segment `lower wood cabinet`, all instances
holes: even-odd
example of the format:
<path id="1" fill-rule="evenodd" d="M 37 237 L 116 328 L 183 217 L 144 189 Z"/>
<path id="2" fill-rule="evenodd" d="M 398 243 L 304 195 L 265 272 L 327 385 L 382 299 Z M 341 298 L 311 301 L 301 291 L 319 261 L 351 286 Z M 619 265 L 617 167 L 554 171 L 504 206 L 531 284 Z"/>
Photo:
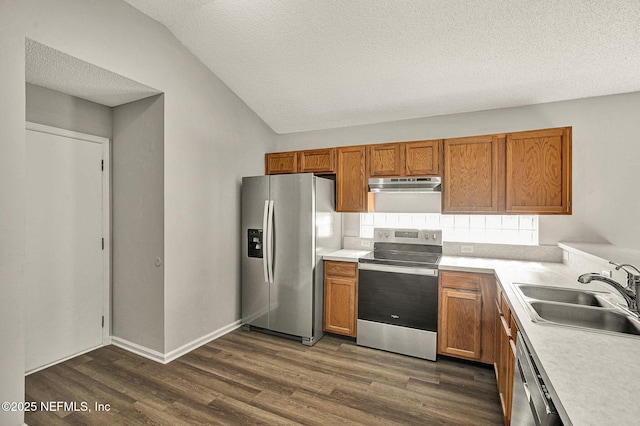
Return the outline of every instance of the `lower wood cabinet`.
<path id="1" fill-rule="evenodd" d="M 440 271 L 439 300 L 438 354 L 473 360 L 489 364 L 494 364 L 495 340 L 495 314 L 492 302 L 495 297 L 496 284 L 493 275 L 446 271 Z"/>
<path id="2" fill-rule="evenodd" d="M 518 327 L 504 296 L 498 287 L 494 304 L 494 309 L 497 318 L 495 326 L 497 336 L 495 348 L 496 348 L 496 353 L 494 365 L 500 400 L 502 406 L 505 425 L 509 425 L 511 418 L 513 384 L 513 380 L 515 368 L 516 348 L 516 342 Z"/>
<path id="3" fill-rule="evenodd" d="M 356 337 L 357 303 L 358 264 L 354 262 L 324 261 L 324 314 L 323 327 L 324 331 L 354 337 Z"/>

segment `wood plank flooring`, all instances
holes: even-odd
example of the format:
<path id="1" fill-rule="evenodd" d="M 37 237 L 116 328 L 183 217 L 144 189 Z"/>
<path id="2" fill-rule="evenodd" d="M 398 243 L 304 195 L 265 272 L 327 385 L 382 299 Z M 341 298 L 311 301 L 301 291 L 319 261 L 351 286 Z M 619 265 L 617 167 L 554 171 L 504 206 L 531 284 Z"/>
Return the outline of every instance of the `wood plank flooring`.
<path id="1" fill-rule="evenodd" d="M 291 424 L 325 425 L 501 425 L 502 416 L 493 369 L 446 358 L 431 362 L 357 346 L 353 341 L 334 336 L 326 336 L 313 347 L 307 347 L 298 342 L 253 331 L 248 332 L 238 329 L 166 365 L 159 364 L 113 346 L 104 347 L 28 376 L 26 380 L 26 401 L 60 401 L 77 403 L 77 411 L 38 411 L 24 413 L 28 425 L 220 425 L 249 424 L 282 425 Z M 110 404 L 110 411 L 95 411 L 95 403 Z M 89 411 L 82 411 L 84 401 Z"/>

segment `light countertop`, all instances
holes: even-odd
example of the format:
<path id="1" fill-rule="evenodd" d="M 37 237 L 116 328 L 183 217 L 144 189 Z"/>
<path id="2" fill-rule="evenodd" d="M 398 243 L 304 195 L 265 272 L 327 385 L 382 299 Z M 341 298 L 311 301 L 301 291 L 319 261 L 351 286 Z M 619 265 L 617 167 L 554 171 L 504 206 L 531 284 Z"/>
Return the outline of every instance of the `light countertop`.
<path id="1" fill-rule="evenodd" d="M 359 258 L 364 256 L 371 251 L 353 250 L 346 249 L 342 249 L 337 251 L 327 254 L 323 256 L 323 260 L 343 261 L 348 262 L 358 262 Z"/>
<path id="2" fill-rule="evenodd" d="M 640 363 L 633 361 L 640 353 L 640 338 L 608 334 L 600 332 L 567 327 L 546 323 L 532 322 L 524 303 L 516 293 L 513 283 L 522 283 L 611 292 L 615 290 L 604 284 L 597 282 L 582 285 L 576 281 L 578 273 L 564 264 L 454 257 L 443 257 L 440 264 L 440 270 L 457 270 L 471 272 L 490 273 L 494 271 L 520 327 L 547 386 L 565 425 L 602 425 L 606 424 L 636 425 L 640 418 L 640 405 L 636 403 L 634 398 L 640 391 Z M 613 294 L 609 297 L 614 301 L 623 300 L 618 296 Z"/>
<path id="3" fill-rule="evenodd" d="M 443 256 L 438 269 L 494 274 L 501 286 L 537 364 L 565 425 L 601 425 L 605 424 L 628 425 L 638 424 L 640 417 L 640 405 L 635 402 L 640 391 L 640 364 L 636 359 L 640 352 L 640 338 L 630 337 L 537 322 L 532 322 L 524 303 L 517 294 L 513 283 L 520 283 L 575 288 L 600 291 L 615 292 L 608 285 L 594 281 L 588 284 L 580 284 L 576 280 L 579 273 L 561 263 L 549 263 L 448 256 Z M 365 255 L 369 251 L 341 250 L 324 256 L 324 259 L 357 262 L 358 257 Z M 612 293 L 611 300 L 615 301 L 623 298 Z"/>

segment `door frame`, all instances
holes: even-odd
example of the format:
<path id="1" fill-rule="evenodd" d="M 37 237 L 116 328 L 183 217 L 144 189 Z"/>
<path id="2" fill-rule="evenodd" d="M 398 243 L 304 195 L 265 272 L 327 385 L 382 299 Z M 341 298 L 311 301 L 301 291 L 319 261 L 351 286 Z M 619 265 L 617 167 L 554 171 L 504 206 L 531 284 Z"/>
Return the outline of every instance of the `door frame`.
<path id="1" fill-rule="evenodd" d="M 103 304 L 104 326 L 102 332 L 102 347 L 111 343 L 111 212 L 110 159 L 110 139 L 104 137 L 77 132 L 31 122 L 25 122 L 25 130 L 54 135 L 102 145 L 103 166 L 102 185 L 103 234 L 104 241 L 103 260 Z M 81 354 L 74 354 L 71 358 Z"/>

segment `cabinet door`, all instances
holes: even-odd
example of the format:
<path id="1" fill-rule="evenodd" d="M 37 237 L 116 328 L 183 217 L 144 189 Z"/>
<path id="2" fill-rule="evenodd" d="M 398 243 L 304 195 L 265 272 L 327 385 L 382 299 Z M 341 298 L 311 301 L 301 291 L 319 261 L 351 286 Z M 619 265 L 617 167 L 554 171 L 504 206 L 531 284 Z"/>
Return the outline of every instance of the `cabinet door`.
<path id="1" fill-rule="evenodd" d="M 509 346 L 507 354 L 507 374 L 506 401 L 506 410 L 505 415 L 506 419 L 506 424 L 511 424 L 511 420 L 513 389 L 515 369 L 516 348 L 514 339 L 509 339 Z M 515 338 L 515 334 L 513 337 Z"/>
<path id="2" fill-rule="evenodd" d="M 402 176 L 403 169 L 402 166 L 402 144 L 398 143 L 389 144 L 369 145 L 369 175 L 372 177 Z"/>
<path id="3" fill-rule="evenodd" d="M 505 420 L 505 424 L 509 425 L 509 415 L 511 404 L 511 397 L 510 392 L 512 389 L 512 384 L 510 385 L 513 381 L 513 367 L 509 368 L 512 357 L 511 353 L 510 338 L 510 333 L 507 322 L 505 321 L 504 317 L 500 317 L 500 335 L 499 335 L 501 359 L 500 372 L 500 380 L 498 384 L 500 392 L 500 398 Z"/>
<path id="4" fill-rule="evenodd" d="M 440 300 L 441 304 L 441 326 L 438 334 L 440 346 L 439 353 L 477 360 L 481 357 L 481 314 L 482 300 L 481 293 L 476 291 L 469 291 L 447 288 L 441 288 Z"/>
<path id="5" fill-rule="evenodd" d="M 403 144 L 405 161 L 404 175 L 409 176 L 420 176 L 439 175 L 440 171 L 441 145 L 443 141 L 437 140 L 435 141 L 427 141 L 409 142 Z"/>
<path id="6" fill-rule="evenodd" d="M 571 128 L 560 128 L 508 134 L 506 141 L 506 211 L 510 213 L 545 214 L 571 214 Z"/>
<path id="7" fill-rule="evenodd" d="M 498 136 L 483 136 L 458 139 L 450 139 L 444 140 L 443 212 L 444 213 L 494 213 L 499 211 L 499 145 L 500 141 Z"/>
<path id="8" fill-rule="evenodd" d="M 356 280 L 351 278 L 325 276 L 324 289 L 324 331 L 355 337 L 356 335 L 356 312 L 355 308 L 356 304 Z"/>
<path id="9" fill-rule="evenodd" d="M 283 153 L 271 153 L 265 155 L 265 174 L 269 175 L 274 174 L 280 174 L 297 173 L 298 169 L 297 156 L 297 152 L 285 152 Z"/>
<path id="10" fill-rule="evenodd" d="M 306 172 L 321 173 L 335 173 L 336 165 L 336 152 L 335 148 L 327 148 L 329 149 L 306 150 L 298 153 L 299 159 L 299 172 L 306 173 Z"/>
<path id="11" fill-rule="evenodd" d="M 337 149 L 336 195 L 336 210 L 339 212 L 368 212 L 368 183 L 366 177 L 366 173 L 365 154 L 366 150 L 365 146 L 355 146 L 351 147 L 343 147 Z"/>
<path id="12" fill-rule="evenodd" d="M 446 300 L 450 304 L 455 303 L 460 306 L 463 301 L 448 300 L 444 297 L 448 294 L 451 295 L 450 291 L 456 290 L 474 294 L 473 302 L 480 303 L 480 315 L 478 319 L 467 314 L 468 320 L 466 327 L 473 327 L 477 328 L 479 335 L 471 334 L 457 336 L 456 338 L 464 340 L 464 343 L 456 343 L 454 347 L 463 348 L 468 352 L 457 352 L 449 350 L 444 346 L 439 347 L 440 353 L 474 360 L 491 365 L 495 362 L 495 356 L 497 352 L 495 347 L 496 331 L 496 316 L 494 300 L 496 296 L 497 283 L 492 275 L 453 271 L 440 271 L 440 301 Z M 449 321 L 462 321 L 454 314 L 446 315 L 446 308 L 440 303 L 439 327 L 441 335 L 444 328 L 448 330 L 448 336 L 457 331 L 448 329 Z M 480 347 L 479 351 L 471 350 L 478 343 L 474 341 L 479 340 Z M 447 336 L 439 336 L 440 343 L 444 344 Z M 466 305 L 470 306 L 471 302 L 467 300 Z M 477 358 L 475 352 L 480 353 Z M 479 302 L 474 299 L 478 298 Z"/>

